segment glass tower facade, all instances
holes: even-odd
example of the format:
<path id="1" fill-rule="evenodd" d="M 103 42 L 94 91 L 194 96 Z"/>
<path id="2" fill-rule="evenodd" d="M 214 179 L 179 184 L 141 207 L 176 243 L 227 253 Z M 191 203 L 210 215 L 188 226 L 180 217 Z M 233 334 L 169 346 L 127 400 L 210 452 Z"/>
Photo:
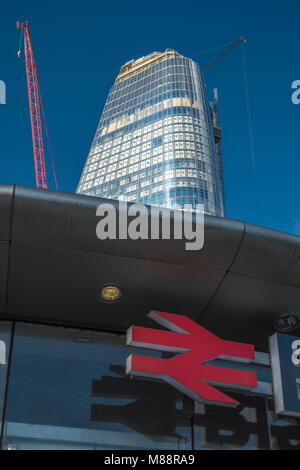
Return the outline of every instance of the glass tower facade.
<path id="1" fill-rule="evenodd" d="M 218 125 L 216 101 L 212 108 L 208 103 L 204 80 L 199 66 L 193 61 L 172 50 L 167 50 L 163 53 L 155 52 L 145 57 L 126 63 L 122 68 L 109 94 L 87 159 L 76 192 L 83 194 L 146 204 L 174 209 L 197 210 L 198 204 L 204 204 L 205 214 L 225 216 L 222 168 L 220 148 L 220 129 Z"/>

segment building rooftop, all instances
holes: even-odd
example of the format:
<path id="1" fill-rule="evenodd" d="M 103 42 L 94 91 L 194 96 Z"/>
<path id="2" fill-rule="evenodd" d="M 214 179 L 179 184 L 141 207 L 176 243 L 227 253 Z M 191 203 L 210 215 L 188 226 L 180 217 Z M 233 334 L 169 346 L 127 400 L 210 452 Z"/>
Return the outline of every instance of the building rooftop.
<path id="1" fill-rule="evenodd" d="M 120 72 L 116 79 L 115 83 L 118 83 L 134 75 L 159 62 L 168 58 L 184 57 L 174 50 L 167 48 L 165 52 L 154 52 L 146 56 L 140 58 L 136 60 L 131 60 L 127 62 L 121 67 Z"/>

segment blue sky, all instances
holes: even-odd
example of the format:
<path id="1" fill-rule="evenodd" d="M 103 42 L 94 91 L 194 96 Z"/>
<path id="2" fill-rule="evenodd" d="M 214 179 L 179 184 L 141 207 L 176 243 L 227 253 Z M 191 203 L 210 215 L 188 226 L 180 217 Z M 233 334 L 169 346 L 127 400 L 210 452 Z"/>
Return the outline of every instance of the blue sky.
<path id="1" fill-rule="evenodd" d="M 35 186 L 35 181 L 24 58 L 18 59 L 19 32 L 15 28 L 15 22 L 28 20 L 54 160 L 60 190 L 74 193 L 110 88 L 123 63 L 156 50 L 161 51 L 172 48 L 204 65 L 220 53 L 220 48 L 205 54 L 200 53 L 230 42 L 243 35 L 248 40 L 245 49 L 255 162 L 255 172 L 253 168 L 242 55 L 242 50 L 239 46 L 206 74 L 207 91 L 210 97 L 215 86 L 219 89 L 220 116 L 223 133 L 223 159 L 227 216 L 300 235 L 300 191 L 299 186 L 300 164 L 300 105 L 291 104 L 292 82 L 300 79 L 300 0 L 294 0 L 243 0 L 204 0 L 180 2 L 176 0 L 111 2 L 64 0 L 42 1 L 0 0 L 0 79 L 5 81 L 7 89 L 7 103 L 0 106 L 0 181 Z M 49 156 L 47 156 L 49 186 L 54 189 Z"/>

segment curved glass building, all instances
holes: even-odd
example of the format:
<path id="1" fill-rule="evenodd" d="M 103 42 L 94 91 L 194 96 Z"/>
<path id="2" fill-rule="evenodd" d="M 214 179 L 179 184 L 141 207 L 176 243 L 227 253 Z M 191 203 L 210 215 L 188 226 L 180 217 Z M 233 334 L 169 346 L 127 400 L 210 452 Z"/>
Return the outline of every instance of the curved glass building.
<path id="1" fill-rule="evenodd" d="M 77 188 L 78 193 L 147 204 L 168 208 L 196 210 L 199 204 L 204 204 L 205 213 L 220 216 L 225 216 L 221 154 L 220 149 L 220 131 L 217 114 L 217 94 L 215 93 L 214 104 L 210 106 L 207 99 L 204 80 L 199 66 L 192 60 L 184 57 L 173 50 L 167 50 L 163 53 L 155 52 L 145 57 L 125 63 L 108 95 L 107 101 Z"/>

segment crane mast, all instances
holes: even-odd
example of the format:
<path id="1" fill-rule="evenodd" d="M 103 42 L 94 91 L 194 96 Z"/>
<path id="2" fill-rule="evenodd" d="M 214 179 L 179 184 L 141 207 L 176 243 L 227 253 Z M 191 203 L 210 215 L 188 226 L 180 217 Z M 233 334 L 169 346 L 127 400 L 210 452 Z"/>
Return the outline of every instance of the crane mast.
<path id="1" fill-rule="evenodd" d="M 225 212 L 224 184 L 223 186 L 223 171 L 222 160 L 221 147 L 220 142 L 222 137 L 221 128 L 219 124 L 218 98 L 218 92 L 216 88 L 214 90 L 214 101 L 210 104 L 210 108 L 211 118 L 213 129 L 213 134 L 216 150 L 220 179 L 223 207 Z M 205 73 L 213 67 L 224 57 L 232 50 L 240 44 L 247 42 L 242 36 L 240 38 L 236 40 L 229 44 L 229 46 L 222 50 L 222 52 L 204 67 L 201 68 L 202 72 Z"/>
<path id="2" fill-rule="evenodd" d="M 27 83 L 30 113 L 31 127 L 33 147 L 36 183 L 37 188 L 47 189 L 47 180 L 45 164 L 44 147 L 42 129 L 40 103 L 41 101 L 37 75 L 37 71 L 30 39 L 27 22 L 23 23 L 17 22 L 17 27 L 24 35 L 24 39 L 25 59 Z"/>

